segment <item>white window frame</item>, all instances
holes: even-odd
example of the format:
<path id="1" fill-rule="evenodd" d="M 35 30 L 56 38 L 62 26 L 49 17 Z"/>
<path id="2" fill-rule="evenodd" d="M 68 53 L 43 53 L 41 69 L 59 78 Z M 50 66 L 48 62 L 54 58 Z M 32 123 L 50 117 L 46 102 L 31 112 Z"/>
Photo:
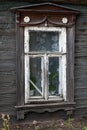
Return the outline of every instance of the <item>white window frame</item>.
<path id="1" fill-rule="evenodd" d="M 45 91 L 45 101 L 52 100 L 61 100 L 61 99 L 65 101 L 66 101 L 67 96 L 66 85 L 66 65 L 67 67 L 66 62 L 66 53 L 67 49 L 66 44 L 67 39 L 65 38 L 67 37 L 66 34 L 66 28 L 64 27 L 25 27 L 24 30 L 24 46 L 25 62 L 25 103 L 28 103 L 28 101 L 39 101 L 37 100 L 41 101 L 42 100 L 43 102 L 43 99 L 42 99 L 38 97 L 36 98 L 38 99 L 34 99 L 37 97 L 31 99 L 30 97 L 29 99 L 29 72 L 28 74 L 29 70 L 29 55 L 31 52 L 31 55 L 33 54 L 33 56 L 36 56 L 33 51 L 32 53 L 31 51 L 29 54 L 29 30 L 42 31 L 50 31 L 55 32 L 55 31 L 59 32 L 59 52 L 55 52 L 53 53 L 47 52 L 50 57 L 50 55 L 52 56 L 61 57 L 61 61 L 60 76 L 59 78 L 60 82 L 60 90 L 59 90 L 62 96 L 62 99 L 60 96 L 54 97 L 56 96 L 48 98 L 47 94 L 48 95 L 47 91 Z M 40 52 L 40 54 L 38 56 L 42 56 L 43 58 L 43 53 Z M 44 58 L 47 58 L 45 55 Z M 44 67 L 46 68 L 46 66 Z M 46 71 L 48 70 L 44 70 Z"/>

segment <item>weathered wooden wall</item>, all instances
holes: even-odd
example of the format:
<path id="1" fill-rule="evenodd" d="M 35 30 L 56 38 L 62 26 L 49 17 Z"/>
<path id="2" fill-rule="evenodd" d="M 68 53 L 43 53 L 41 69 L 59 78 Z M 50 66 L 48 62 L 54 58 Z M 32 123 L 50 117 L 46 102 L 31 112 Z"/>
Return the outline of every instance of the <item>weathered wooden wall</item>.
<path id="1" fill-rule="evenodd" d="M 16 112 L 14 107 L 16 104 L 17 97 L 16 94 L 16 36 L 15 15 L 9 11 L 10 8 L 14 6 L 19 6 L 29 4 L 29 2 L 14 2 L 10 1 L 12 2 L 0 2 L 0 112 L 2 113 L 6 113 L 15 114 L 15 112 Z M 76 27 L 75 54 L 75 94 L 76 108 L 77 108 L 75 113 L 76 115 L 83 114 L 87 114 L 87 6 L 76 5 L 72 5 L 68 4 L 70 5 L 65 5 L 71 7 L 80 11 L 80 14 L 77 19 Z"/>
<path id="2" fill-rule="evenodd" d="M 16 93 L 16 36 L 15 19 L 15 15 L 9 11 L 10 7 L 15 6 L 23 5 L 25 3 L 15 2 L 0 2 L 0 113 L 4 113 L 4 112 L 13 114 L 15 113 L 15 109 L 14 107 L 16 104 L 16 96 L 17 98 Z"/>
<path id="3" fill-rule="evenodd" d="M 75 93 L 76 107 L 78 108 L 77 110 L 79 111 L 76 111 L 78 115 L 81 114 L 87 115 L 87 6 L 73 6 L 76 7 L 79 11 L 80 9 L 80 14 L 77 20 L 76 27 L 76 33 L 75 48 Z"/>

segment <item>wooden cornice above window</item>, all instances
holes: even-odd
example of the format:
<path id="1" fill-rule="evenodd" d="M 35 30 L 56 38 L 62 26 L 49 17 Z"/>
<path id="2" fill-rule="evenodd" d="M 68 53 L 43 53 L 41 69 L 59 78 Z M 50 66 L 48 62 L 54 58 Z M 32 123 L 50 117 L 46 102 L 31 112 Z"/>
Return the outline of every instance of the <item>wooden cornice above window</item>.
<path id="1" fill-rule="evenodd" d="M 33 26 L 37 25 L 40 26 L 44 26 L 44 25 L 49 27 L 50 26 L 66 26 L 66 27 L 70 26 L 75 23 L 75 19 L 77 14 L 78 14 L 80 13 L 76 10 L 63 6 L 57 4 L 49 3 L 39 3 L 41 4 L 36 4 L 24 6 L 16 7 L 10 9 L 15 12 L 16 12 L 17 16 L 17 17 L 16 21 L 19 26 Z"/>

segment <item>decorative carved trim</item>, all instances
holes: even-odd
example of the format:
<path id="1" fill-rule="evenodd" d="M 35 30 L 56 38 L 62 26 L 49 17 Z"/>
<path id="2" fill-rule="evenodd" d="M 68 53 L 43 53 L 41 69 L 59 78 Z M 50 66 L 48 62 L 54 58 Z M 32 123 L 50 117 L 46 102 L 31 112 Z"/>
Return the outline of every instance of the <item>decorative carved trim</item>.
<path id="1" fill-rule="evenodd" d="M 23 113 L 25 109 L 27 112 L 37 112 L 39 113 L 48 112 L 46 111 L 51 112 L 55 112 L 59 110 L 63 110 L 67 112 L 68 116 L 69 114 L 73 114 L 71 113 L 73 112 L 75 108 L 75 104 L 77 103 L 74 102 L 63 102 L 59 103 L 52 103 L 38 104 L 30 104 L 26 105 L 16 106 L 14 107 L 16 108 L 18 113 L 17 118 L 19 119 L 23 119 L 23 115 L 20 114 L 25 114 Z"/>
<path id="2" fill-rule="evenodd" d="M 57 25 L 62 26 L 71 26 L 75 23 L 74 22 L 70 23 L 65 23 L 67 24 L 63 23 L 62 24 L 62 20 L 61 22 L 56 22 L 49 19 L 48 20 L 49 23 L 59 26 Z"/>
<path id="3" fill-rule="evenodd" d="M 19 24 L 20 22 L 20 14 L 18 12 L 16 15 L 16 24 Z"/>
<path id="4" fill-rule="evenodd" d="M 59 17 L 61 16 L 57 16 L 57 20 L 55 15 L 55 18 L 52 14 L 50 17 L 46 15 L 42 16 L 44 17 L 40 16 L 43 18 L 39 18 L 41 17 L 37 15 L 38 17 L 37 18 L 33 18 L 31 14 L 29 17 L 31 20 L 28 22 L 24 22 L 24 17 L 26 16 L 23 16 L 23 18 L 21 18 L 19 25 L 22 26 L 32 26 L 41 25 L 42 23 L 42 26 L 49 26 L 50 23 L 52 26 L 59 26 L 68 27 L 69 25 L 69 27 L 73 25 L 74 23 L 75 25 L 75 17 L 74 16 L 70 17 L 68 15 L 67 19 L 67 23 L 63 23 L 62 20 L 64 17 L 65 16 Z"/>
<path id="5" fill-rule="evenodd" d="M 68 8 L 56 4 L 48 3 L 42 3 L 44 4 L 40 4 L 29 6 L 31 5 L 21 7 L 13 8 L 12 11 L 16 12 L 17 36 L 17 106 L 15 107 L 17 110 L 17 118 L 19 119 L 23 119 L 24 117 L 24 112 L 31 111 L 43 112 L 46 111 L 53 112 L 61 109 L 67 111 L 67 110 L 70 112 L 66 112 L 70 114 L 74 108 L 75 107 L 74 98 L 74 75 L 72 72 L 74 69 L 74 54 L 73 56 L 74 48 L 74 31 L 73 24 L 75 24 L 76 15 L 78 14 L 78 11 Z M 42 27 L 44 26 L 55 27 L 56 29 L 56 26 L 63 27 L 69 27 L 71 28 L 67 28 L 67 39 L 68 39 L 67 43 L 68 47 L 67 52 L 67 61 L 70 61 L 68 62 L 67 63 L 67 102 L 60 102 L 54 103 L 48 104 L 50 103 L 42 104 L 25 104 L 25 97 L 24 93 L 25 89 L 24 78 L 24 40 L 24 27 L 28 26 L 38 26 Z M 63 23 L 61 19 L 65 17 L 69 20 L 68 21 L 67 23 Z M 24 17 L 26 17 L 27 15 L 30 19 L 30 21 L 26 22 L 24 22 Z M 70 49 L 71 47 L 71 51 Z M 73 60 L 73 64 L 72 62 Z M 38 11 L 35 11 L 36 10 Z"/>
<path id="6" fill-rule="evenodd" d="M 76 15 L 80 14 L 79 13 L 78 11 L 70 8 L 55 4 L 51 3 L 41 3 L 43 4 L 27 5 L 28 6 L 15 7 L 10 10 L 15 11 L 18 16 L 17 15 L 17 19 L 16 21 L 18 25 L 19 23 L 19 26 L 29 26 L 40 25 L 40 27 L 42 23 L 42 26 L 46 26 L 44 25 L 48 26 L 46 25 L 50 26 L 49 24 L 51 24 L 51 26 L 65 26 L 65 27 L 72 26 L 74 24 L 75 24 Z M 26 17 L 26 16 L 30 18 L 29 22 L 25 22 L 24 20 L 24 17 Z M 65 24 L 62 20 L 63 18 L 67 18 L 68 21 Z"/>
<path id="7" fill-rule="evenodd" d="M 42 20 L 34 22 L 27 23 L 25 24 L 31 25 L 35 25 L 45 23 L 45 22 L 47 19 L 46 15 Z"/>

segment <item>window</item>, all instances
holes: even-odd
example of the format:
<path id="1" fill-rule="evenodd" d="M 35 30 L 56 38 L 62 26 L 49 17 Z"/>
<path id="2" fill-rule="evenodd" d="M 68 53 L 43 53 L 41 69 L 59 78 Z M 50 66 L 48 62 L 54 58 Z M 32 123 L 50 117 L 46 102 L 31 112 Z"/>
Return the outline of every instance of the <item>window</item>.
<path id="1" fill-rule="evenodd" d="M 66 100 L 66 28 L 60 27 L 62 28 L 56 27 L 58 28 L 52 27 L 25 27 L 25 42 L 24 46 L 25 60 L 25 100 L 26 104 L 28 101 L 41 101 L 46 100 L 44 101 L 53 100 Z"/>
<path id="2" fill-rule="evenodd" d="M 23 119 L 24 117 L 24 113 L 28 111 L 42 112 L 46 111 L 53 112 L 61 109 L 66 111 L 73 110 L 75 105 L 74 98 L 74 52 L 75 30 L 75 26 L 76 16 L 79 12 L 75 10 L 55 4 L 51 3 L 44 3 L 40 4 L 30 5 L 19 7 L 15 7 L 11 9 L 12 11 L 16 12 L 16 16 L 17 38 L 17 50 L 17 100 L 17 104 L 15 107 L 17 110 L 17 118 L 19 119 Z"/>

